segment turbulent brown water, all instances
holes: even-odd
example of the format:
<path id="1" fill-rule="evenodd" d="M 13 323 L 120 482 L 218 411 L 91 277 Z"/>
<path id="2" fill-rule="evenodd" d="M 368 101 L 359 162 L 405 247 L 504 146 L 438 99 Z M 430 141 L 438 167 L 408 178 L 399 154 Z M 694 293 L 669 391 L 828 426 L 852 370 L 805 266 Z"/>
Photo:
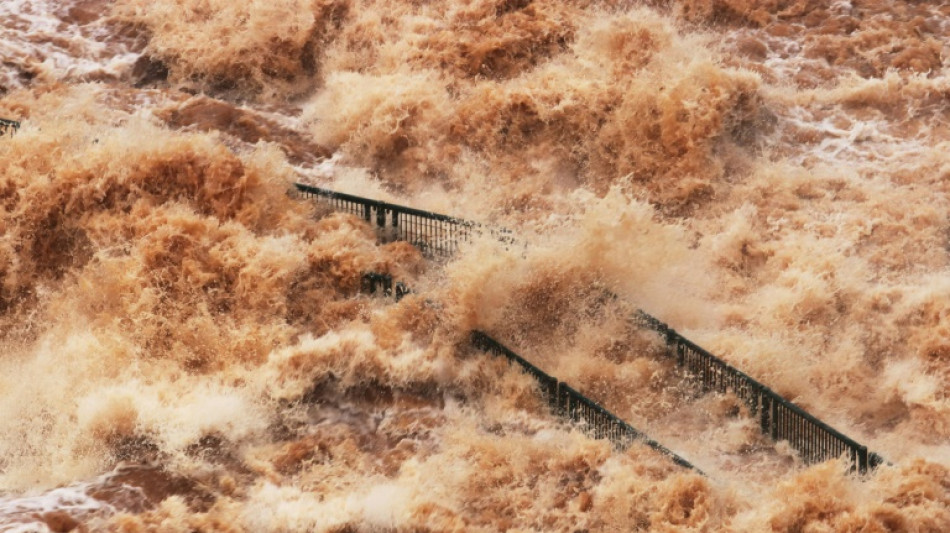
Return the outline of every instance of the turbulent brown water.
<path id="1" fill-rule="evenodd" d="M 4 0 L 0 7 L 0 117 L 23 121 L 20 131 L 0 139 L 0 527 L 9 531 L 949 531 L 950 519 L 950 7 L 938 2 L 783 0 L 586 1 L 500 0 Z M 696 396 L 647 335 L 629 330 L 624 317 L 636 306 L 644 309 L 891 461 L 865 477 L 847 475 L 844 460 L 804 466 L 789 446 L 765 439 L 731 396 Z M 359 219 L 315 208 L 285 195 L 292 181 L 302 181 L 510 227 L 528 245 L 507 249 L 487 238 L 475 241 L 445 267 L 430 264 L 405 242 L 381 245 Z M 468 347 L 466 331 L 484 329 L 698 465 L 709 477 L 681 469 L 642 445 L 621 453 L 546 414 L 531 379 Z M 418 290 L 398 304 L 359 295 L 360 273 L 389 272 Z M 605 301 L 604 287 L 622 297 Z"/>

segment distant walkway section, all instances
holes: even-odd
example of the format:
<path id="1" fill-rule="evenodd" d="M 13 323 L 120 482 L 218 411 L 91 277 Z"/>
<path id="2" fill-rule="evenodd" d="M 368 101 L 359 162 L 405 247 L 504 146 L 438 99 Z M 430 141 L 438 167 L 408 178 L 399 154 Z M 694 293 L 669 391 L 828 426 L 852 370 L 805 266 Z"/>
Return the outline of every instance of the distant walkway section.
<path id="1" fill-rule="evenodd" d="M 668 457 L 675 463 L 685 468 L 695 470 L 699 473 L 705 475 L 691 463 L 652 439 L 615 415 L 599 404 L 588 398 L 566 383 L 554 378 L 486 334 L 479 331 L 472 331 L 472 342 L 475 347 L 487 352 L 504 357 L 512 364 L 518 365 L 524 372 L 534 377 L 540 385 L 542 394 L 551 410 L 558 415 L 580 425 L 595 439 L 608 439 L 619 449 L 625 449 L 635 442 L 640 442 Z"/>
<path id="2" fill-rule="evenodd" d="M 13 133 L 17 131 L 20 127 L 20 122 L 8 119 L 0 118 L 0 136 Z"/>
<path id="3" fill-rule="evenodd" d="M 761 431 L 775 441 L 786 441 L 800 453 L 802 459 L 807 463 L 817 463 L 847 454 L 854 468 L 862 474 L 884 462 L 882 457 L 831 427 L 744 373 L 690 341 L 656 318 L 638 309 L 633 319 L 643 327 L 658 332 L 665 341 L 665 354 L 674 359 L 686 372 L 694 383 L 705 392 L 714 391 L 721 393 L 731 392 L 747 405 L 752 415 L 758 418 Z"/>
<path id="4" fill-rule="evenodd" d="M 608 439 L 620 450 L 625 449 L 635 442 L 640 442 L 661 453 L 678 465 L 706 475 L 688 461 L 652 439 L 615 415 L 596 402 L 585 396 L 569 385 L 548 374 L 485 333 L 480 331 L 473 331 L 470 338 L 473 346 L 481 351 L 502 357 L 536 380 L 545 403 L 553 413 L 576 424 L 594 439 Z M 390 275 L 373 272 L 367 272 L 362 275 L 362 291 L 368 294 L 385 297 L 392 297 L 397 302 L 412 292 L 403 282 L 395 282 Z"/>
<path id="5" fill-rule="evenodd" d="M 473 236 L 487 233 L 503 242 L 509 243 L 513 242 L 510 231 L 450 216 L 361 197 L 313 186 L 297 183 L 293 192 L 298 197 L 321 200 L 333 209 L 349 213 L 362 218 L 369 223 L 375 223 L 379 236 L 384 242 L 401 241 L 409 242 L 419 248 L 425 256 L 431 259 L 446 259 L 454 255 L 462 244 L 471 240 Z"/>
<path id="6" fill-rule="evenodd" d="M 732 393 L 746 404 L 752 416 L 756 417 L 762 432 L 775 441 L 787 441 L 806 463 L 816 463 L 845 456 L 851 461 L 852 470 L 863 474 L 885 462 L 882 457 L 818 419 L 749 376 L 685 338 L 668 325 L 639 309 L 632 318 L 636 326 L 657 332 L 665 342 L 665 355 L 673 359 L 686 371 L 691 383 L 704 392 Z M 321 200 L 333 208 L 360 216 L 370 223 L 374 222 L 383 241 L 402 240 L 418 246 L 428 257 L 445 259 L 457 252 L 461 244 L 471 239 L 473 235 L 486 232 L 506 243 L 514 242 L 509 231 L 493 229 L 485 225 L 449 216 L 382 202 L 298 183 L 293 192 L 301 197 Z M 505 356 L 537 378 L 551 407 L 575 421 L 585 419 L 597 435 L 604 434 L 619 444 L 638 435 L 685 466 L 693 468 L 691 464 L 649 439 L 602 407 L 581 395 L 567 385 L 544 373 L 483 333 L 474 332 L 472 341 L 481 349 Z"/>

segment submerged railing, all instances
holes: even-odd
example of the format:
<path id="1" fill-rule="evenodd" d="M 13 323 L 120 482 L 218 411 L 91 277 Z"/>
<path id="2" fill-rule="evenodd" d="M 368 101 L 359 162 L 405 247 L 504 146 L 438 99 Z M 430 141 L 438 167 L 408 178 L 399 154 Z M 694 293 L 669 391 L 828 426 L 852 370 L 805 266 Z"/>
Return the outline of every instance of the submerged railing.
<path id="1" fill-rule="evenodd" d="M 445 215 L 369 199 L 298 183 L 295 186 L 298 194 L 306 198 L 318 198 L 323 200 L 335 209 L 361 217 L 368 222 L 375 223 L 385 241 L 406 241 L 420 248 L 425 255 L 441 258 L 445 258 L 455 254 L 462 243 L 467 242 L 482 225 Z"/>
<path id="2" fill-rule="evenodd" d="M 688 461 L 652 439 L 615 415 L 602 406 L 585 396 L 567 384 L 546 373 L 483 332 L 473 330 L 471 337 L 473 345 L 480 350 L 504 357 L 512 364 L 517 365 L 539 383 L 543 397 L 552 412 L 577 424 L 581 425 L 590 436 L 596 439 L 608 439 L 619 449 L 625 449 L 635 442 L 640 442 L 665 455 L 675 463 L 686 468 L 703 473 Z"/>
<path id="3" fill-rule="evenodd" d="M 552 377 L 483 332 L 473 331 L 469 337 L 473 346 L 482 351 L 505 357 L 510 364 L 515 364 L 537 381 L 546 404 L 554 414 L 567 419 L 583 428 L 587 434 L 596 439 L 608 439 L 620 450 L 626 449 L 633 442 L 640 442 L 665 455 L 679 465 L 706 475 L 685 459 L 653 440 L 594 401 L 588 398 L 567 384 Z M 414 292 L 402 282 L 393 282 L 393 277 L 389 274 L 374 272 L 365 272 L 362 276 L 362 289 L 364 293 L 385 297 L 394 297 L 397 303 L 403 297 Z"/>
<path id="4" fill-rule="evenodd" d="M 20 122 L 12 120 L 0 118 L 0 136 L 16 132 L 20 127 Z"/>
<path id="5" fill-rule="evenodd" d="M 394 282 L 392 275 L 373 272 L 362 273 L 361 282 L 363 292 L 370 294 L 377 294 L 388 297 L 394 297 L 397 302 L 412 292 L 403 282 Z"/>
<path id="6" fill-rule="evenodd" d="M 854 468 L 862 473 L 883 463 L 883 458 L 805 411 L 759 382 L 690 341 L 666 324 L 639 309 L 635 314 L 634 321 L 640 326 L 657 332 L 665 339 L 666 354 L 671 357 L 706 391 L 731 392 L 748 406 L 751 414 L 759 419 L 761 431 L 776 441 L 786 440 L 794 448 L 799 451 L 802 459 L 807 463 L 821 462 L 847 454 Z"/>
<path id="7" fill-rule="evenodd" d="M 732 392 L 748 406 L 751 414 L 758 418 L 761 431 L 775 441 L 788 441 L 806 463 L 815 463 L 847 455 L 854 470 L 863 473 L 885 462 L 882 457 L 818 419 L 757 381 L 687 339 L 653 316 L 639 310 L 634 313 L 632 322 L 639 327 L 650 329 L 660 334 L 666 342 L 666 354 L 674 359 L 703 391 Z M 460 243 L 470 239 L 474 232 L 483 228 L 480 224 L 456 218 L 377 201 L 301 184 L 294 184 L 303 197 L 319 197 L 328 201 L 332 207 L 361 216 L 368 221 L 376 214 L 377 227 L 385 227 L 388 215 L 394 227 L 398 227 L 401 220 L 417 217 L 411 228 L 395 232 L 393 240 L 403 240 L 415 244 L 430 256 L 447 257 L 456 252 Z M 548 396 L 560 394 L 561 384 L 555 380 L 557 390 L 553 394 L 548 376 L 502 346 L 504 355 L 538 377 Z M 507 242 L 513 242 L 509 231 L 493 232 Z M 576 406 L 588 405 L 578 398 Z M 591 406 L 591 413 L 600 412 Z"/>

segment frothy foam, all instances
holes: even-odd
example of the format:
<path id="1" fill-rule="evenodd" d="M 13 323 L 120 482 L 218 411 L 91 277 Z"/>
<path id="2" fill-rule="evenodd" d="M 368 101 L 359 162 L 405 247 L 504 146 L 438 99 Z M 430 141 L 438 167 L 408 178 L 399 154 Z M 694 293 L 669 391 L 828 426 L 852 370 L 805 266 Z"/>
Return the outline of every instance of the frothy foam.
<path id="1" fill-rule="evenodd" d="M 947 33 L 950 11 L 933 3 L 684 1 L 663 9 L 617 2 L 300 0 L 234 3 L 187 0 L 46 2 L 17 0 L 0 5 L 0 116 L 24 121 L 18 134 L 0 139 L 0 526 L 25 531 L 78 527 L 125 530 L 671 530 L 948 529 L 950 434 L 947 251 Z M 638 306 L 893 462 L 862 478 L 847 475 L 845 460 L 806 467 L 786 443 L 772 443 L 731 395 L 694 396 L 672 364 L 657 355 L 657 338 L 630 328 L 626 318 Z M 525 244 L 505 249 L 488 237 L 477 239 L 444 268 L 429 263 L 409 243 L 380 244 L 362 220 L 288 198 L 289 185 L 300 178 L 348 192 L 506 226 Z M 475 327 L 490 331 L 534 362 L 698 464 L 711 478 L 683 471 L 645 446 L 618 452 L 547 414 L 530 378 L 468 347 L 467 331 Z M 389 273 L 418 290 L 396 305 L 358 294 L 364 271 Z"/>

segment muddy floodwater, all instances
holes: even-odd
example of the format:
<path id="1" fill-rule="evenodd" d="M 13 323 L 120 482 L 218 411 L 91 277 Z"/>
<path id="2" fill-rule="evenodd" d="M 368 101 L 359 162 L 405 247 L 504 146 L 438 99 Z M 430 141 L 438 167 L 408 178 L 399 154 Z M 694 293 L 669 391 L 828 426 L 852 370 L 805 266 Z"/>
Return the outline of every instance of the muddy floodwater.
<path id="1" fill-rule="evenodd" d="M 335 532 L 502 531 L 950 532 L 950 8 L 946 3 L 903 0 L 646 0 L 3 0 L 0 4 L 0 116 L 22 124 L 0 136 L 0 531 Z M 746 407 L 732 394 L 700 394 L 661 349 L 659 337 L 631 326 L 631 312 L 642 308 L 888 461 L 866 475 L 850 475 L 847 458 L 808 465 L 789 444 L 765 438 Z M 448 261 L 431 261 L 409 242 L 382 243 L 363 219 L 287 195 L 296 181 L 508 228 L 517 244 L 477 236 Z M 621 451 L 550 414 L 530 376 L 470 346 L 472 329 L 483 330 L 687 459 L 706 474 L 686 470 L 642 444 Z M 388 273 L 414 290 L 398 302 L 360 292 L 363 272 Z"/>

